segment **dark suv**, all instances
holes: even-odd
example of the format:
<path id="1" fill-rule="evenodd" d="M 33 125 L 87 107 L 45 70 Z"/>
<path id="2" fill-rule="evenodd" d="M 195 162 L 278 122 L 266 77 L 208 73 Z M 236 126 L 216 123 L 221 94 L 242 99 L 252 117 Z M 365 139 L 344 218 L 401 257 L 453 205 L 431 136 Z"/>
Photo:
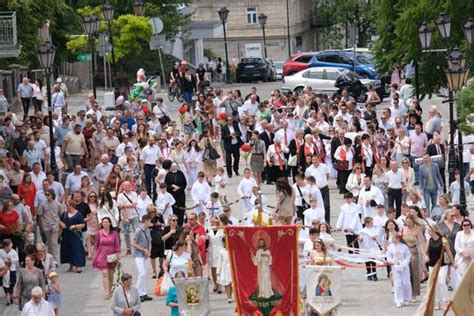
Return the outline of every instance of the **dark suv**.
<path id="1" fill-rule="evenodd" d="M 270 81 L 274 78 L 270 65 L 262 58 L 243 58 L 239 63 L 236 72 L 236 82 L 261 80 L 265 82 Z"/>

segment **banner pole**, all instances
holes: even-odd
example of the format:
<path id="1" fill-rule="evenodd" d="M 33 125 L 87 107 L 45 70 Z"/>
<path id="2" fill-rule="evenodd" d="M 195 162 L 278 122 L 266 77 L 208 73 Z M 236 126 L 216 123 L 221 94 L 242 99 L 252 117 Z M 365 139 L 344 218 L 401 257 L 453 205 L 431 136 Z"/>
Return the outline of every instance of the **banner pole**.
<path id="1" fill-rule="evenodd" d="M 443 316 L 446 316 L 448 312 L 451 308 L 452 307 L 452 303 L 453 303 L 451 299 L 448 303 L 448 305 L 447 305 L 443 314 Z"/>
<path id="2" fill-rule="evenodd" d="M 258 194 L 259 201 L 258 204 L 258 217 L 257 226 L 262 227 L 262 213 L 263 211 L 262 206 L 262 192 L 259 187 Z"/>

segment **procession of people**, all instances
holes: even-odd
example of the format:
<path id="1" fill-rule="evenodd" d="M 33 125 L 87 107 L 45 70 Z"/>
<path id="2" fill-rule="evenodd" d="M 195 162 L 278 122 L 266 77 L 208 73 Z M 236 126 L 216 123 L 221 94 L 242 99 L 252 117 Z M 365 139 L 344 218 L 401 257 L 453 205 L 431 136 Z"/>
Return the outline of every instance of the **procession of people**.
<path id="1" fill-rule="evenodd" d="M 256 226 L 299 225 L 300 262 L 304 265 L 334 265 L 341 261 L 359 260 L 365 264 L 367 281 L 378 281 L 385 269 L 388 274 L 395 305 L 417 304 L 421 298 L 420 285 L 428 279 L 435 266 L 440 265 L 436 286 L 435 310 L 447 308 L 451 291 L 457 288 L 474 255 L 474 236 L 468 212 L 459 205 L 460 181 L 464 181 L 467 195 L 474 167 L 462 180 L 458 171 L 452 184 L 445 179 L 446 152 L 437 107 L 432 105 L 428 121 L 422 118 L 423 108 L 413 94 L 400 98 L 398 85 L 392 83 L 391 106 L 373 112 L 374 102 L 358 103 L 344 90 L 341 95 L 328 96 L 306 87 L 301 95 L 273 90 L 270 96 L 260 95 L 255 86 L 248 91 L 215 89 L 200 83 L 199 75 L 190 75 L 186 62 L 176 68 L 176 79 L 193 82 L 182 105 L 167 104 L 153 89 L 145 90 L 136 98 L 116 93 L 116 112 L 108 117 L 99 101 L 90 95 L 79 112 L 73 113 L 67 107 L 68 89 L 59 80 L 53 89 L 65 104 L 56 105 L 53 113 L 55 152 L 51 153 L 48 120 L 37 99 L 30 112 L 30 97 L 39 87 L 25 78 L 18 88 L 24 108 L 23 118 L 9 110 L 2 116 L 0 166 L 2 210 L 0 214 L 0 265 L 6 305 L 15 303 L 29 315 L 33 305 L 48 302 L 52 307 L 40 315 L 67 314 L 67 308 L 61 304 L 60 277 L 64 269 L 59 265 L 68 264 L 68 273 L 81 273 L 92 266 L 102 278 L 104 300 L 111 302 L 114 315 L 138 315 L 142 304 L 153 304 L 153 289 L 147 287 L 146 278 L 161 280 L 165 274 L 173 281 L 191 277 L 209 277 L 212 292 L 218 295 L 223 292 L 229 305 L 235 301 L 225 228 L 229 226 Z M 269 278 L 276 259 L 261 240 L 253 261 L 258 272 L 259 294 L 267 298 L 276 295 Z M 166 302 L 173 316 L 177 313 L 176 289 L 172 285 L 167 292 Z M 132 256 L 138 275 L 122 273 L 119 286 L 114 276 L 119 271 L 130 273 L 131 268 L 122 263 L 123 256 Z M 337 191 L 344 203 L 338 211 L 331 205 L 330 190 Z M 238 201 L 231 201 L 228 183 L 236 177 Z M 325 280 L 321 279 L 318 295 L 334 294 L 325 290 Z M 347 241 L 345 246 L 334 242 L 336 233 Z M 58 168 L 51 169 L 50 158 L 54 153 Z M 308 308 L 308 315 L 316 312 Z M 40 300 L 45 292 L 46 301 Z"/>

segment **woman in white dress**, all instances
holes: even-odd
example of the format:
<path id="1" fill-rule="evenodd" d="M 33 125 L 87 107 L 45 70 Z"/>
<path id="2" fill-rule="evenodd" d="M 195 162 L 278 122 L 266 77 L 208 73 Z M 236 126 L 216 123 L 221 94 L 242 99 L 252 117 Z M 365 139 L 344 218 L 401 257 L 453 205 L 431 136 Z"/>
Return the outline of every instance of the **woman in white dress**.
<path id="1" fill-rule="evenodd" d="M 175 140 L 175 147 L 172 151 L 170 156 L 170 160 L 177 163 L 178 167 L 178 170 L 180 170 L 184 172 L 185 168 L 184 163 L 184 152 L 183 148 L 184 144 L 181 140 Z"/>
<path id="2" fill-rule="evenodd" d="M 455 261 L 458 265 L 459 281 L 461 280 L 469 265 L 473 258 L 474 250 L 474 234 L 471 229 L 472 229 L 472 223 L 469 219 L 465 218 L 461 223 L 462 231 L 459 231 L 456 235 L 454 248 L 456 253 L 455 257 Z"/>
<path id="3" fill-rule="evenodd" d="M 215 228 L 221 225 L 218 217 L 215 216 L 210 218 L 211 227 L 207 228 L 206 230 L 208 241 L 207 257 L 208 261 L 208 265 L 211 269 L 211 274 L 214 285 L 213 292 L 223 293 L 218 283 L 217 276 L 217 271 L 219 260 L 220 251 L 223 247 L 224 229 Z"/>
<path id="4" fill-rule="evenodd" d="M 357 163 L 354 166 L 353 170 L 349 176 L 349 177 L 346 184 L 346 189 L 350 192 L 352 193 L 355 198 L 358 198 L 360 190 L 361 190 L 364 185 L 363 182 L 364 177 L 365 179 L 365 175 L 362 171 L 362 169 L 361 164 Z"/>
<path id="5" fill-rule="evenodd" d="M 219 285 L 225 287 L 226 297 L 229 304 L 232 303 L 232 279 L 230 263 L 229 255 L 227 249 L 225 242 L 225 237 L 223 237 L 223 247 L 219 251 L 218 255 L 217 270 L 216 268 L 218 283 Z"/>
<path id="6" fill-rule="evenodd" d="M 202 151 L 198 144 L 196 139 L 192 138 L 189 142 L 188 145 L 184 151 L 183 157 L 183 161 L 186 168 L 186 175 L 188 186 L 190 189 L 194 183 L 197 179 L 197 175 L 200 170 L 201 166 L 202 158 Z"/>

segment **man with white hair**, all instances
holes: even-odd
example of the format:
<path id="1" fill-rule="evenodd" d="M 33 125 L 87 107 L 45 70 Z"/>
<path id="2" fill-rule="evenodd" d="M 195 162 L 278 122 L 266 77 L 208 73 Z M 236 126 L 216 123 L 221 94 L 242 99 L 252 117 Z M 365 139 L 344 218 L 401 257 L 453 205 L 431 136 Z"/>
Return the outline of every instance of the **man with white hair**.
<path id="1" fill-rule="evenodd" d="M 109 160 L 110 160 L 108 155 L 104 153 L 101 157 L 101 161 L 96 167 L 94 173 L 94 179 L 96 179 L 101 185 L 105 183 L 106 180 L 112 171 L 113 165 Z"/>
<path id="2" fill-rule="evenodd" d="M 431 140 L 434 132 L 438 132 L 440 135 L 442 128 L 442 124 L 441 119 L 438 113 L 438 109 L 436 106 L 432 106 L 429 112 L 429 117 L 428 121 L 424 124 L 424 130 L 427 136 L 428 140 Z"/>
<path id="3" fill-rule="evenodd" d="M 64 95 L 64 97 L 67 101 L 69 95 L 68 94 L 68 90 L 67 86 L 63 81 L 61 77 L 58 77 L 56 81 L 59 86 L 61 90 Z"/>
<path id="4" fill-rule="evenodd" d="M 43 297 L 43 291 L 41 287 L 37 286 L 32 289 L 31 294 L 32 297 L 30 301 L 25 304 L 21 312 L 21 316 L 54 316 L 55 312 L 49 302 L 46 301 Z"/>

